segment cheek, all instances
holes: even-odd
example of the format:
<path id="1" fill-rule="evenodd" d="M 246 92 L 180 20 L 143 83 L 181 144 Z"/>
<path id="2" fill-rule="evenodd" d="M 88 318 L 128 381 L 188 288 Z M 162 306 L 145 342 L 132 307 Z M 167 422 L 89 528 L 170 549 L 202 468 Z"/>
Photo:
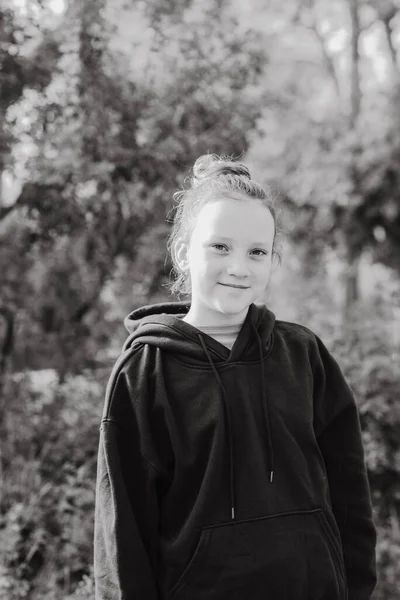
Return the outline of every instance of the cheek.
<path id="1" fill-rule="evenodd" d="M 271 265 L 270 263 L 266 265 L 265 264 L 258 266 L 255 272 L 257 279 L 261 282 L 266 282 L 269 280 L 271 271 Z"/>
<path id="2" fill-rule="evenodd" d="M 191 266 L 198 272 L 210 272 L 218 269 L 218 262 L 212 257 L 203 252 L 196 252 L 198 253 L 193 253 L 190 259 Z"/>
<path id="3" fill-rule="evenodd" d="M 209 262 L 205 260 L 203 256 L 192 256 L 190 262 L 190 270 L 193 278 L 199 278 L 203 277 L 212 271 L 212 267 Z"/>

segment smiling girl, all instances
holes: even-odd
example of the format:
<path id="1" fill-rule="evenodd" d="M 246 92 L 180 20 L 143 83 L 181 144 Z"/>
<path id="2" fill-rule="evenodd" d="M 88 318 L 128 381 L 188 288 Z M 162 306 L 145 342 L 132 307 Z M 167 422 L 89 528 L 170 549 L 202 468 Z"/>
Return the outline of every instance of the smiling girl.
<path id="1" fill-rule="evenodd" d="M 100 433 L 95 524 L 95 576 L 97 600 L 369 600 L 375 585 L 375 534 L 358 415 L 353 395 L 337 364 L 320 339 L 305 326 L 278 320 L 260 300 L 268 285 L 274 260 L 278 257 L 279 223 L 272 193 L 252 180 L 246 165 L 208 154 L 196 160 L 190 189 L 178 194 L 178 205 L 169 247 L 177 276 L 173 290 L 191 295 L 189 302 L 173 302 L 144 307 L 130 314 L 125 322 L 130 334 L 108 384 Z"/>

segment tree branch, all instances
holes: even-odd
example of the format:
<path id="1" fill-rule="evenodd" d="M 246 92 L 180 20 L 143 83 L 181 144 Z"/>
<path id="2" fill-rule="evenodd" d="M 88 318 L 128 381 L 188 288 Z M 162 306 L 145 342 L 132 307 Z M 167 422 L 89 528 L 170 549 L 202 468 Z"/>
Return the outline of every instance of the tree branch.
<path id="1" fill-rule="evenodd" d="M 15 204 L 8 206 L 4 207 L 0 207 L 0 221 L 4 219 L 9 213 L 16 209 L 16 204 Z"/>
<path id="2" fill-rule="evenodd" d="M 327 68 L 328 73 L 332 79 L 337 96 L 340 100 L 341 96 L 341 92 L 338 78 L 337 77 L 335 66 L 331 55 L 330 55 L 326 46 L 326 40 L 318 29 L 317 23 L 314 21 L 310 26 L 311 31 L 313 32 L 315 37 L 319 43 L 326 68 Z"/>
<path id="3" fill-rule="evenodd" d="M 369 4 L 375 11 L 379 21 L 383 24 L 393 67 L 397 71 L 399 67 L 398 55 L 395 47 L 393 43 L 393 28 L 391 24 L 392 20 L 396 17 L 399 12 L 399 5 L 391 0 L 369 0 Z"/>
<path id="4" fill-rule="evenodd" d="M 314 14 L 312 12 L 314 8 L 314 2 L 311 1 L 308 8 L 310 12 L 308 16 L 312 15 L 312 17 L 307 19 L 307 21 L 301 18 L 301 13 L 302 7 L 299 7 L 299 12 L 295 17 L 299 19 L 302 26 L 312 32 L 320 47 L 324 63 L 328 73 L 332 80 L 338 100 L 341 98 L 341 93 L 339 81 L 336 72 L 334 61 L 327 48 L 326 40 L 320 31 Z"/>
<path id="5" fill-rule="evenodd" d="M 399 67 L 398 56 L 395 47 L 394 47 L 392 35 L 393 35 L 393 29 L 391 25 L 391 18 L 381 18 L 384 27 L 387 41 L 392 62 L 393 67 L 397 70 Z"/>

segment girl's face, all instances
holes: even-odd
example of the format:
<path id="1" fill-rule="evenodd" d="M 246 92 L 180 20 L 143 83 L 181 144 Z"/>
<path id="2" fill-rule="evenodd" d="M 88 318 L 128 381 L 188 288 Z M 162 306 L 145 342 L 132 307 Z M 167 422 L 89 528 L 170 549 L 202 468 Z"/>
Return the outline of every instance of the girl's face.
<path id="1" fill-rule="evenodd" d="M 228 198 L 220 198 L 205 204 L 199 211 L 189 244 L 182 243 L 178 250 L 182 266 L 189 268 L 192 294 L 190 311 L 188 317 L 189 322 L 200 325 L 216 325 L 242 322 L 245 318 L 250 304 L 258 299 L 264 291 L 270 278 L 272 262 L 272 251 L 275 228 L 274 221 L 270 211 L 260 202 L 256 200 L 245 201 Z"/>

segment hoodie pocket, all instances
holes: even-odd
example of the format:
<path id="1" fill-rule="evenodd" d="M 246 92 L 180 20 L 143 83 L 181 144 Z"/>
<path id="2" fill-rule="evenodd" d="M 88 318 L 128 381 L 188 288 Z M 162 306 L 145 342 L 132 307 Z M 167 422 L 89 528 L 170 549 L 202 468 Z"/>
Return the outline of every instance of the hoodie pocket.
<path id="1" fill-rule="evenodd" d="M 212 530 L 211 528 L 206 528 L 201 530 L 200 537 L 196 548 L 186 568 L 173 587 L 168 594 L 168 600 L 172 600 L 172 598 L 176 598 L 179 592 L 190 579 L 192 574 L 194 575 L 196 571 L 201 569 L 201 563 L 209 542 L 211 538 Z"/>
<path id="2" fill-rule="evenodd" d="M 332 553 L 335 558 L 336 565 L 338 569 L 342 576 L 346 589 L 347 587 L 347 580 L 345 572 L 342 549 L 341 544 L 330 523 L 327 516 L 324 511 L 321 510 L 316 513 L 320 521 L 322 529 L 325 533 L 326 539 L 331 548 Z"/>
<path id="3" fill-rule="evenodd" d="M 267 597 L 282 600 L 344 600 L 347 596 L 343 564 L 339 543 L 322 510 L 315 510 L 285 513 L 243 521 L 236 521 L 203 528 L 196 548 L 186 568 L 168 594 L 168 600 L 252 600 L 263 600 Z"/>

